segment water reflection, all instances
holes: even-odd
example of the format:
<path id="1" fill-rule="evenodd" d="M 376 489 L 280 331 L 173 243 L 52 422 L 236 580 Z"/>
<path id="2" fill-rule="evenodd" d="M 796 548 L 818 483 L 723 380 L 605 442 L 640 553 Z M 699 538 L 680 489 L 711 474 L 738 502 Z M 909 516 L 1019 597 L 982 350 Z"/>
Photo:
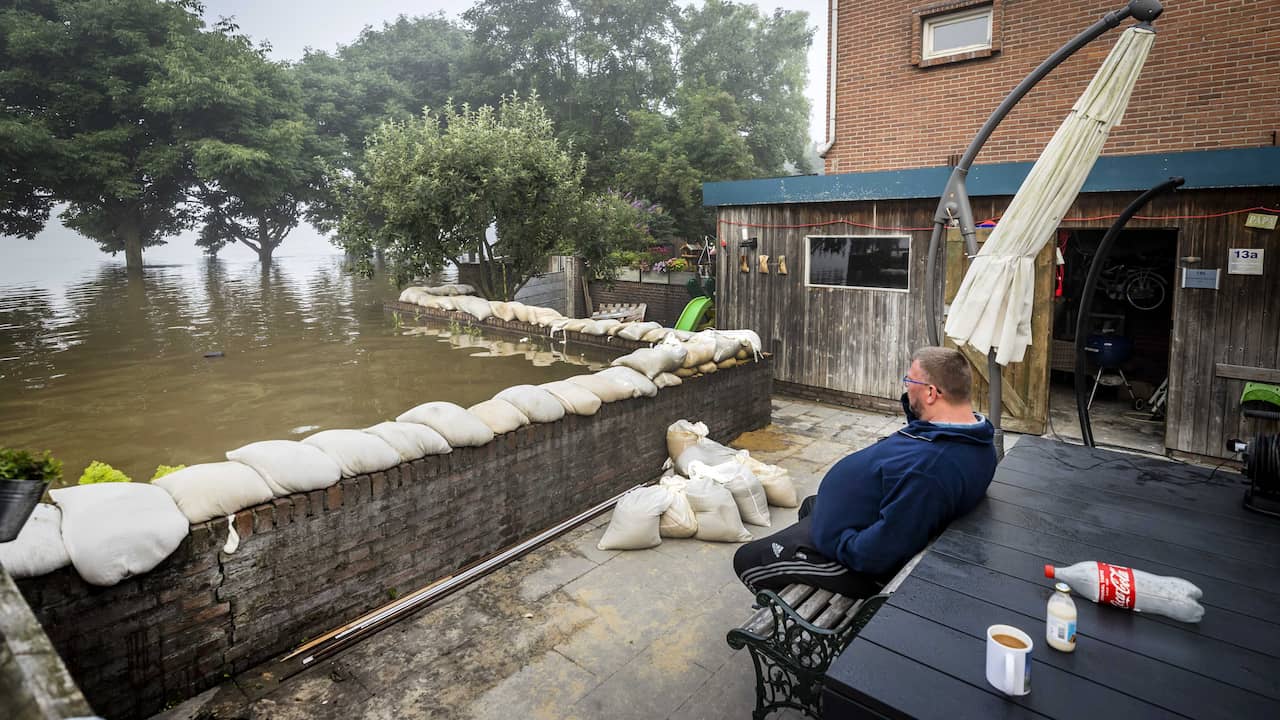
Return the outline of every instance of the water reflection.
<path id="1" fill-rule="evenodd" d="M 73 483 L 90 460 L 104 460 L 138 479 L 149 479 L 156 465 L 218 461 L 224 451 L 255 440 L 295 437 L 325 428 L 362 427 L 391 418 L 420 401 L 447 400 L 467 405 L 486 399 L 506 386 L 560 379 L 599 365 L 600 355 L 568 355 L 544 337 L 515 342 L 442 329 L 401 327 L 380 305 L 398 292 L 387 278 L 362 279 L 345 273 L 340 256 L 280 258 L 264 270 L 258 263 L 205 259 L 188 264 L 148 266 L 139 278 L 115 264 L 101 264 L 74 280 L 0 284 L 0 445 L 52 450 L 64 462 L 67 479 Z"/>

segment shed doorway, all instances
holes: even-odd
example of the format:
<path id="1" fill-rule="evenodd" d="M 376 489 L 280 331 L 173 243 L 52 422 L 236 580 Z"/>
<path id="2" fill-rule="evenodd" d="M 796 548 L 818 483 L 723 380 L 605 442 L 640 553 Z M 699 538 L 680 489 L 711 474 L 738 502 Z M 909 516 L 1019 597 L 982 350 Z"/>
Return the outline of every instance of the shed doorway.
<path id="1" fill-rule="evenodd" d="M 1174 229 L 1131 229 L 1122 231 L 1108 257 L 1099 282 L 1086 326 L 1088 387 L 1096 387 L 1089 413 L 1097 444 L 1165 454 L 1165 412 L 1168 402 L 1159 391 L 1167 386 L 1175 288 L 1178 231 Z M 1080 431 L 1074 394 L 1074 343 L 1081 301 L 1089 268 L 1106 231 L 1102 229 L 1060 230 L 1056 241 L 1064 263 L 1057 268 L 1054 291 L 1053 332 L 1050 384 L 1050 433 L 1061 437 L 1079 440 Z"/>

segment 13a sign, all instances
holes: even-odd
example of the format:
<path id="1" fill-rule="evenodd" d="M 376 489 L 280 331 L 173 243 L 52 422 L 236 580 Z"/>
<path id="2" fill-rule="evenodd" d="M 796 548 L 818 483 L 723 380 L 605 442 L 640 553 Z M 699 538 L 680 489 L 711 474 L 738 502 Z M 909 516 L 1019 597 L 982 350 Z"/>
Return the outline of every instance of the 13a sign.
<path id="1" fill-rule="evenodd" d="M 1262 275 L 1264 264 L 1264 249 L 1233 248 L 1228 250 L 1228 274 L 1249 275 Z"/>

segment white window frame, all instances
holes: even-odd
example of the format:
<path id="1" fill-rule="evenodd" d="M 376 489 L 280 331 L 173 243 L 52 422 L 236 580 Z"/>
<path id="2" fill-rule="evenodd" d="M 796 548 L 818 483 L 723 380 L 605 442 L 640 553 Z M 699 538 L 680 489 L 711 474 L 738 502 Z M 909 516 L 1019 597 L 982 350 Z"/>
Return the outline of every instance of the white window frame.
<path id="1" fill-rule="evenodd" d="M 926 60 L 950 56 L 979 50 L 990 49 L 992 45 L 994 10 L 993 5 L 986 5 L 979 8 L 935 15 L 923 19 L 921 45 L 922 53 L 921 58 Z M 986 38 L 985 42 L 952 48 L 937 52 L 933 51 L 933 30 L 939 26 L 970 20 L 981 16 L 986 16 Z"/>
<path id="2" fill-rule="evenodd" d="M 910 270 L 913 251 L 911 247 L 912 236 L 904 234 L 883 235 L 863 234 L 837 234 L 833 235 L 809 235 L 805 236 L 804 271 L 804 283 L 806 288 L 823 288 L 841 290 L 874 291 L 880 292 L 909 293 L 911 289 L 911 281 Z M 907 287 L 903 288 L 894 288 L 869 286 L 834 285 L 830 284 L 814 283 L 810 281 L 810 266 L 812 254 L 811 240 L 826 238 L 871 239 L 895 239 L 907 241 L 908 255 L 908 264 Z"/>

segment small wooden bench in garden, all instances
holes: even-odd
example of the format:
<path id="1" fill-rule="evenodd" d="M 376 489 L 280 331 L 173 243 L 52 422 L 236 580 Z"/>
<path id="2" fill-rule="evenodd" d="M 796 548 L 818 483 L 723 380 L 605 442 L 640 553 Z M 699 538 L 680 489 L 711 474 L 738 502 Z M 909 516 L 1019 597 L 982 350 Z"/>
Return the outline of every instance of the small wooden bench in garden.
<path id="1" fill-rule="evenodd" d="M 867 623 L 920 559 L 923 552 L 910 560 L 878 594 L 865 599 L 855 599 L 805 585 L 792 584 L 779 593 L 767 590 L 756 595 L 760 607 L 740 627 L 730 630 L 727 637 L 728 644 L 735 649 L 747 648 L 751 655 L 756 675 L 756 707 L 753 713 L 754 720 L 763 720 L 769 713 L 785 708 L 793 708 L 815 718 L 819 717 L 823 682 L 827 668 Z"/>
<path id="2" fill-rule="evenodd" d="M 648 304 L 642 303 L 600 303 L 597 312 L 592 314 L 591 319 L 616 319 L 623 322 L 639 322 L 644 320 Z"/>

